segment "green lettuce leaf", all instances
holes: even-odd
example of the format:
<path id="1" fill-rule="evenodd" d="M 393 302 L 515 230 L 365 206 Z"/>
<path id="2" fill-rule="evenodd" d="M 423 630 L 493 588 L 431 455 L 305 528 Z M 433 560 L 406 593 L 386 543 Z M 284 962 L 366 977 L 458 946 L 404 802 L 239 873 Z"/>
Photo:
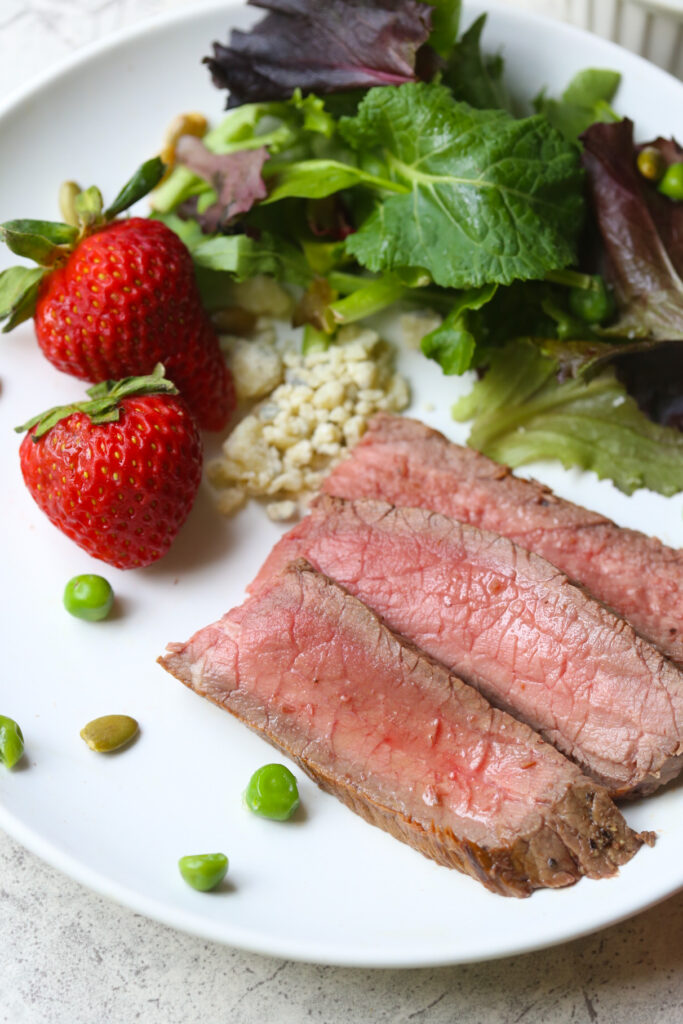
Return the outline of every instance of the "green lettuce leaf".
<path id="1" fill-rule="evenodd" d="M 212 152 L 221 155 L 266 146 L 271 157 L 298 148 L 297 156 L 302 159 L 310 154 L 313 139 L 329 140 L 335 131 L 335 121 L 325 108 L 324 101 L 313 95 L 302 97 L 300 90 L 296 90 L 292 98 L 286 101 L 251 103 L 230 110 L 220 123 L 206 133 L 201 142 Z M 169 177 L 158 186 L 151 196 L 152 208 L 158 212 L 167 213 L 189 198 L 212 192 L 211 186 L 189 168 L 180 165 L 175 167 Z"/>
<path id="2" fill-rule="evenodd" d="M 497 285 L 486 285 L 480 288 L 464 291 L 458 296 L 453 307 L 441 325 L 423 337 L 421 343 L 422 353 L 439 363 L 445 375 L 461 375 L 473 365 L 477 343 L 477 339 L 470 329 L 468 313 L 473 310 L 478 310 L 491 301 L 497 289 Z"/>
<path id="3" fill-rule="evenodd" d="M 184 219 L 173 213 L 168 213 L 152 212 L 151 219 L 159 220 L 176 233 L 191 252 L 198 243 L 206 240 L 207 236 L 203 232 L 198 222 L 193 219 Z"/>
<path id="4" fill-rule="evenodd" d="M 542 93 L 534 100 L 534 109 L 546 117 L 554 127 L 562 133 L 567 140 L 577 142 L 580 135 L 596 122 L 606 123 L 617 122 L 619 118 L 610 105 L 619 87 L 621 76 L 618 72 L 605 69 L 585 69 L 574 76 L 559 100 L 548 98 Z"/>
<path id="5" fill-rule="evenodd" d="M 370 174 L 355 166 L 330 159 L 311 159 L 277 167 L 273 183 L 267 198 L 263 201 L 262 206 L 288 198 L 323 198 L 345 189 L 358 185 L 364 185 L 379 189 L 387 189 L 398 192 L 409 191 L 394 182 Z"/>
<path id="6" fill-rule="evenodd" d="M 449 86 L 456 99 L 466 102 L 479 109 L 510 109 L 510 103 L 503 81 L 504 61 L 500 55 L 489 55 L 482 53 L 480 41 L 487 17 L 484 13 L 464 33 L 454 48 L 443 74 L 443 82 Z"/>
<path id="7" fill-rule="evenodd" d="M 301 251 L 283 238 L 263 232 L 258 240 L 244 235 L 219 236 L 208 238 L 193 247 L 192 256 L 196 267 L 207 270 L 228 272 L 234 280 L 242 281 L 259 274 L 269 275 L 278 279 L 306 287 L 313 276 Z"/>
<path id="8" fill-rule="evenodd" d="M 565 468 L 576 467 L 594 471 L 598 477 L 611 479 L 627 495 L 642 487 L 670 496 L 683 490 L 683 436 L 681 432 L 657 425 L 644 415 L 611 371 L 559 381 L 557 377 L 558 361 L 540 352 L 532 343 L 519 341 L 508 345 L 493 357 L 489 371 L 452 410 L 455 420 L 473 420 L 468 444 L 498 461 L 515 467 L 540 459 L 558 459 Z"/>
<path id="9" fill-rule="evenodd" d="M 507 284 L 516 279 L 542 278 L 548 270 L 574 262 L 583 209 L 582 176 L 577 149 L 566 142 L 541 115 L 517 121 L 502 111 L 481 111 L 454 100 L 446 86 L 420 83 L 370 90 L 360 105 L 357 117 L 341 119 L 339 130 L 355 150 L 377 149 L 394 182 L 408 187 L 407 193 L 379 200 L 371 214 L 346 241 L 347 251 L 369 270 L 378 271 L 416 265 L 427 269 L 435 283 L 447 287 L 470 288 L 493 282 Z"/>
<path id="10" fill-rule="evenodd" d="M 448 57 L 457 39 L 461 10 L 461 0 L 429 0 L 433 9 L 432 18 L 432 30 L 428 40 L 429 45 L 442 57 Z"/>

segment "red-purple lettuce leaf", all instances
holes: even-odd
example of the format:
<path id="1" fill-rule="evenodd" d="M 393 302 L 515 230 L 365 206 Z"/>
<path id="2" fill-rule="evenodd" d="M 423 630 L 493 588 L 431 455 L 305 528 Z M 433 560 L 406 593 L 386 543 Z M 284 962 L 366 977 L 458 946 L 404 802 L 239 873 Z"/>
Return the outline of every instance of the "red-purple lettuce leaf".
<path id="1" fill-rule="evenodd" d="M 675 341 L 655 345 L 642 349 L 637 345 L 631 347 L 631 352 L 625 345 L 614 360 L 614 367 L 617 375 L 643 411 L 653 420 L 665 426 L 683 430 L 683 343 Z"/>
<path id="2" fill-rule="evenodd" d="M 417 0 L 249 0 L 250 5 L 265 8 L 269 13 L 248 32 L 232 30 L 228 47 L 214 42 L 214 56 L 205 58 L 215 85 L 230 90 L 229 107 L 245 103 L 289 98 L 297 87 L 305 94 L 312 92 L 322 94 L 416 81 L 416 51 L 428 40 L 432 25 L 432 7 Z"/>
<path id="3" fill-rule="evenodd" d="M 650 211 L 669 256 L 679 275 L 683 278 L 683 210 L 680 202 L 674 202 L 662 195 L 651 185 L 647 192 Z M 674 139 L 666 139 L 659 137 L 651 142 L 636 147 L 637 152 L 648 147 L 656 148 L 664 158 L 666 165 L 683 162 L 683 150 Z"/>
<path id="4" fill-rule="evenodd" d="M 605 254 L 606 263 L 605 272 L 614 289 L 619 312 L 618 322 L 609 330 L 611 334 L 667 340 L 683 340 L 683 205 L 666 198 L 637 171 L 637 149 L 633 140 L 633 122 L 625 119 L 613 124 L 595 123 L 581 137 L 584 147 L 582 159 L 588 176 L 588 184 Z M 675 142 L 658 139 L 653 143 L 669 162 L 682 159 L 683 153 Z"/>
<path id="5" fill-rule="evenodd" d="M 194 215 L 205 233 L 212 234 L 225 227 L 237 216 L 250 210 L 255 201 L 266 197 L 267 190 L 261 174 L 264 163 L 269 157 L 266 148 L 238 151 L 226 154 L 216 154 L 210 151 L 198 137 L 187 135 L 180 138 L 176 147 L 176 154 L 178 162 L 208 182 L 216 192 L 217 198 L 208 208 Z"/>
<path id="6" fill-rule="evenodd" d="M 319 199 L 309 200 L 306 204 L 306 222 L 312 234 L 318 238 L 324 238 L 336 241 L 343 240 L 355 230 L 349 208 L 340 194 L 336 194 Z"/>

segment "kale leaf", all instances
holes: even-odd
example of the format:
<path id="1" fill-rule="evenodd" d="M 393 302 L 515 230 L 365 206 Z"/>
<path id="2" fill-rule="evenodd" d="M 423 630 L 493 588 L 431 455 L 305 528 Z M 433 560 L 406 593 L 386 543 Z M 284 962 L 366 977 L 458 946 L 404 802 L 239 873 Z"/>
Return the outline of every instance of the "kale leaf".
<path id="1" fill-rule="evenodd" d="M 338 132 L 358 151 L 375 150 L 404 194 L 382 199 L 355 233 L 346 240 L 347 251 L 373 272 L 414 265 L 425 268 L 438 285 L 463 288 L 542 277 L 549 269 L 563 267 L 575 259 L 577 238 L 582 219 L 582 174 L 576 148 L 569 144 L 539 115 L 517 121 L 502 111 L 482 111 L 454 101 L 447 86 L 419 83 L 388 89 L 371 89 L 366 95 L 355 118 L 343 118 Z"/>

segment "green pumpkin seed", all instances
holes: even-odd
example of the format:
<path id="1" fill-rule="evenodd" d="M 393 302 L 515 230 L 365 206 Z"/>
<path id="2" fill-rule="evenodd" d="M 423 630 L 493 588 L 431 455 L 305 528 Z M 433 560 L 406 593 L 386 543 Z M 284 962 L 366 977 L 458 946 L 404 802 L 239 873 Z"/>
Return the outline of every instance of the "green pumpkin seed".
<path id="1" fill-rule="evenodd" d="M 139 731 L 138 722 L 133 718 L 126 715 L 106 715 L 90 721 L 81 731 L 80 735 L 92 750 L 105 753 L 115 751 L 131 741 Z"/>

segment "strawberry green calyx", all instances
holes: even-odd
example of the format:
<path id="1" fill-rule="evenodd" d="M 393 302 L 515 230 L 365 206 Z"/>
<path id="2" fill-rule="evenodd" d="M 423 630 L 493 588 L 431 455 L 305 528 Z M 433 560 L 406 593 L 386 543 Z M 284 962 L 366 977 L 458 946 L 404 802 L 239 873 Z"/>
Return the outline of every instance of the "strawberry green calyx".
<path id="1" fill-rule="evenodd" d="M 0 320 L 7 320 L 2 332 L 8 332 L 16 326 L 33 315 L 41 280 L 47 271 L 41 268 L 29 268 L 22 266 L 15 266 L 0 273 Z"/>
<path id="2" fill-rule="evenodd" d="M 125 398 L 139 397 L 156 394 L 178 395 L 178 390 L 170 380 L 166 379 L 163 364 L 158 364 L 150 375 L 124 378 L 118 381 L 104 381 L 94 385 L 87 390 L 90 400 L 52 408 L 33 417 L 24 424 L 14 429 L 19 433 L 36 429 L 31 433 L 32 440 L 36 442 L 59 422 L 77 412 L 86 414 L 94 425 L 118 421 L 120 417 L 120 402 Z"/>
<path id="3" fill-rule="evenodd" d="M 154 189 L 164 175 L 166 166 L 158 155 L 143 163 L 121 190 L 113 202 L 104 212 L 105 221 L 109 222 L 145 196 Z"/>
<path id="4" fill-rule="evenodd" d="M 32 259 L 42 267 L 49 267 L 54 264 L 59 254 L 75 243 L 79 232 L 74 226 L 61 223 L 27 219 L 19 219 L 6 222 L 0 226 L 0 237 L 15 254 Z"/>
<path id="5" fill-rule="evenodd" d="M 152 190 L 164 174 L 165 165 L 159 157 L 154 157 L 141 165 L 119 193 L 112 204 L 105 209 L 100 190 L 95 186 L 80 191 L 72 182 L 66 183 L 70 192 L 68 206 L 74 215 L 69 217 L 70 223 L 25 219 L 10 220 L 0 225 L 0 238 L 14 254 L 33 260 L 39 268 L 12 267 L 0 274 L 0 321 L 5 320 L 2 332 L 7 332 L 34 314 L 40 283 L 47 272 L 65 264 L 71 254 L 85 237 L 100 230 Z M 64 210 L 64 189 L 60 193 L 60 204 Z"/>
<path id="6" fill-rule="evenodd" d="M 100 191 L 96 186 L 92 186 L 87 189 L 79 192 L 74 196 L 73 205 L 79 229 L 79 238 L 84 236 L 104 226 L 106 222 L 103 212 L 103 199 Z"/>

